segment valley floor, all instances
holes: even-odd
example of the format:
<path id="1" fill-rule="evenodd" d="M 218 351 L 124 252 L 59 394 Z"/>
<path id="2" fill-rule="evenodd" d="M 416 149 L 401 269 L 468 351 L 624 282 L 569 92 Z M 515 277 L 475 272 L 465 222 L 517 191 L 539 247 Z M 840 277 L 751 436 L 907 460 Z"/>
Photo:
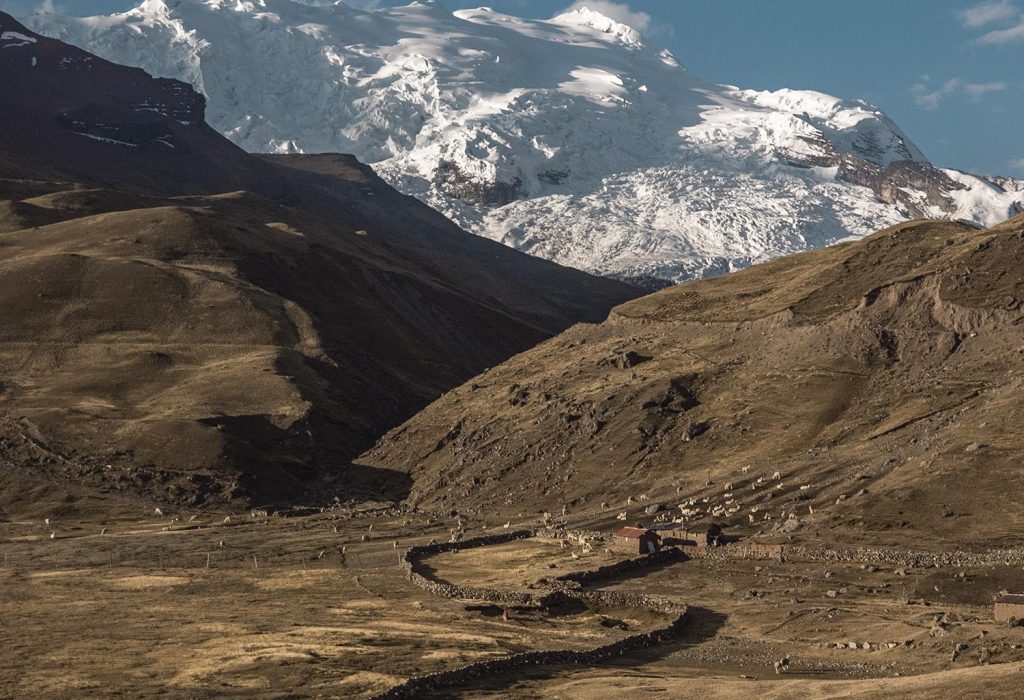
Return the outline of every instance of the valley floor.
<path id="1" fill-rule="evenodd" d="M 0 521 L 0 645 L 0 697 L 124 696 L 129 697 L 371 697 L 410 677 L 531 649 L 588 649 L 658 625 L 653 616 L 631 609 L 574 608 L 545 612 L 436 597 L 410 583 L 399 564 L 400 552 L 411 545 L 447 541 L 453 522 L 448 517 L 402 514 L 382 508 L 287 517 L 259 513 L 225 516 L 162 515 L 84 522 Z M 540 667 L 513 674 L 497 674 L 455 690 L 438 691 L 437 697 L 596 698 L 642 693 L 663 697 L 701 696 L 727 698 L 753 693 L 766 697 L 1014 697 L 1024 679 L 1024 630 L 992 622 L 991 595 L 1021 577 L 1020 567 L 899 567 L 869 563 L 711 558 L 665 564 L 601 584 L 602 588 L 663 596 L 689 605 L 684 635 L 596 666 Z M 587 552 L 549 540 L 530 539 L 430 557 L 422 562 L 434 580 L 527 592 L 542 578 L 599 566 L 622 558 L 599 548 Z M 467 523 L 467 536 L 504 532 L 501 523 Z M 787 655 L 791 666 L 778 676 L 772 664 Z"/>

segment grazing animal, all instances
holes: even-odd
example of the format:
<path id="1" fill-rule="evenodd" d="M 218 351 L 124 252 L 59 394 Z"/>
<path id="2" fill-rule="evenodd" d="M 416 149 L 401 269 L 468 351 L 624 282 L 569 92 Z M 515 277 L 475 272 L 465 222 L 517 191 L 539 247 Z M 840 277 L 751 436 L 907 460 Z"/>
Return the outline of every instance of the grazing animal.
<path id="1" fill-rule="evenodd" d="M 788 655 L 779 660 L 774 662 L 774 666 L 775 672 L 778 675 L 788 670 L 790 665 L 790 660 Z"/>
<path id="2" fill-rule="evenodd" d="M 154 509 L 154 515 L 162 516 L 163 514 L 162 510 L 158 507 Z"/>

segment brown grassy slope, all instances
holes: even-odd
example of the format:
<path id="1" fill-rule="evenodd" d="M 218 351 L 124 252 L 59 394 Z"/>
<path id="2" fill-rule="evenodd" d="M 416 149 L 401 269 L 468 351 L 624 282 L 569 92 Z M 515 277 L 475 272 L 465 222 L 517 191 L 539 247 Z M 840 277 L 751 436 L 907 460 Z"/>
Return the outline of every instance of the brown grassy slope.
<path id="1" fill-rule="evenodd" d="M 185 85 L 111 63 L 31 32 L 0 12 L 0 28 L 36 39 L 0 50 L 0 122 L 0 452 L 0 508 L 34 508 L 48 487 L 56 493 L 80 486 L 193 504 L 224 498 L 279 502 L 299 497 L 328 476 L 327 496 L 394 490 L 404 485 L 404 475 L 349 468 L 349 461 L 384 432 L 454 385 L 580 320 L 601 320 L 613 305 L 637 296 L 637 289 L 541 261 L 467 233 L 414 199 L 399 194 L 348 155 L 261 158 L 243 153 L 203 123 L 203 99 Z"/>
<path id="2" fill-rule="evenodd" d="M 715 519 L 769 535 L 792 512 L 808 538 L 842 527 L 844 539 L 892 543 L 942 538 L 945 544 L 1016 544 L 1024 533 L 1024 498 L 1015 486 L 1020 477 L 1021 369 L 1024 364 L 1024 269 L 1024 218 L 982 232 L 953 223 L 913 222 L 883 231 L 860 241 L 782 259 L 725 277 L 680 285 L 616 308 L 607 323 L 578 326 L 453 390 L 382 440 L 362 460 L 369 465 L 411 470 L 415 503 L 511 512 L 568 509 L 572 512 L 625 509 L 633 520 L 642 506 L 626 506 L 629 497 L 643 494 L 672 508 L 692 495 L 706 512 L 717 503 L 733 511 Z"/>

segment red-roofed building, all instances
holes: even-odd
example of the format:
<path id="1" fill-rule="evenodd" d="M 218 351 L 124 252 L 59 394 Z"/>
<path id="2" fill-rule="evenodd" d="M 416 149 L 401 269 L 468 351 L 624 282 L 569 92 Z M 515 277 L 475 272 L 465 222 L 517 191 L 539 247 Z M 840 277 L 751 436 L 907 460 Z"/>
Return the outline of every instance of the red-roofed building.
<path id="1" fill-rule="evenodd" d="M 649 554 L 657 552 L 660 547 L 660 536 L 654 531 L 647 528 L 626 526 L 615 533 L 613 543 L 616 550 L 624 552 L 641 554 Z"/>

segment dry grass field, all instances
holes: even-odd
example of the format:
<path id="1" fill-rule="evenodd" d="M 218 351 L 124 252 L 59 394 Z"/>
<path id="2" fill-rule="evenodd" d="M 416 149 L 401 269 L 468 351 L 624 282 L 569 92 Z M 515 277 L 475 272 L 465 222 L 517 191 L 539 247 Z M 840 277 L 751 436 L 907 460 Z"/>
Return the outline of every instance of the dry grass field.
<path id="1" fill-rule="evenodd" d="M 0 524 L 1 644 L 0 695 L 11 697 L 369 697 L 411 676 L 526 650 L 593 647 L 656 625 L 654 616 L 627 609 L 507 610 L 487 602 L 440 599 L 410 584 L 397 563 L 403 547 L 448 539 L 450 520 L 368 508 L 292 517 L 243 514 L 229 517 L 179 513 L 76 521 L 11 520 Z M 724 698 L 752 692 L 771 697 L 882 697 L 897 692 L 919 697 L 956 688 L 997 698 L 1024 665 L 1024 630 L 991 622 L 990 589 L 1020 574 L 1019 569 L 959 570 L 868 566 L 856 563 L 794 562 L 695 559 L 608 581 L 606 588 L 667 596 L 691 606 L 685 635 L 654 648 L 591 667 L 540 667 L 439 693 L 436 697 L 609 698 L 632 692 L 671 697 L 700 693 Z M 540 579 L 616 561 L 622 556 L 533 539 L 429 557 L 424 563 L 436 580 L 526 592 Z M 501 524 L 468 523 L 468 534 L 502 532 Z M 777 677 L 772 663 L 788 655 L 791 668 Z"/>
<path id="2" fill-rule="evenodd" d="M 373 698 L 413 678 L 432 689 L 417 697 L 508 698 L 1017 698 L 1024 695 L 1024 628 L 993 622 L 992 597 L 1003 590 L 1024 591 L 1024 495 L 1020 483 L 1024 346 L 1024 215 L 983 231 L 963 223 L 909 222 L 858 240 L 638 298 L 639 289 L 554 265 L 469 234 L 343 155 L 257 157 L 241 152 L 202 122 L 204 99 L 180 82 L 159 80 L 34 35 L 22 52 L 0 51 L 0 417 L 0 698 Z M 630 555 L 537 537 L 401 561 L 411 546 L 510 532 L 542 523 L 610 532 L 628 523 L 667 523 L 677 517 L 691 527 L 722 525 L 731 539 L 790 548 L 775 559 L 743 559 L 744 543 L 688 560 L 666 560 L 594 584 L 613 591 L 575 590 L 558 576 L 615 562 Z M 462 667 L 532 651 L 511 661 L 472 675 Z M 444 687 L 428 674 L 455 669 L 460 683 Z M 0 11 L 0 31 L 29 32 Z"/>

